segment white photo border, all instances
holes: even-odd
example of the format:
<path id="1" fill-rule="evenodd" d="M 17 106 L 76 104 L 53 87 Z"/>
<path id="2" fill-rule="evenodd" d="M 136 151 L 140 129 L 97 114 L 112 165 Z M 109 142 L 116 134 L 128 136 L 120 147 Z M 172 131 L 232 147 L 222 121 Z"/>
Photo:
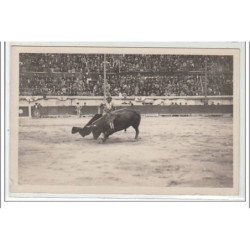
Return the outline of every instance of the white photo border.
<path id="1" fill-rule="evenodd" d="M 36 201 L 57 202 L 102 201 L 166 201 L 170 202 L 189 201 L 203 202 L 210 201 L 246 201 L 246 122 L 246 101 L 245 97 L 246 87 L 246 42 L 165 42 L 161 42 L 157 43 L 153 42 L 104 42 L 5 42 L 5 94 L 5 105 L 4 109 L 5 113 L 5 126 L 4 130 L 5 140 L 5 163 L 4 174 L 5 182 L 4 197 L 6 202 L 17 201 L 28 201 L 32 202 Z M 10 185 L 10 105 L 10 70 L 11 48 L 13 46 L 32 46 L 36 47 L 38 46 L 75 47 L 79 46 L 94 47 L 123 47 L 162 48 L 202 48 L 207 49 L 211 48 L 222 49 L 240 49 L 240 161 L 239 196 L 220 196 L 198 195 L 109 195 L 93 194 L 89 195 L 83 194 L 59 194 L 37 193 L 10 193 L 9 187 Z"/>

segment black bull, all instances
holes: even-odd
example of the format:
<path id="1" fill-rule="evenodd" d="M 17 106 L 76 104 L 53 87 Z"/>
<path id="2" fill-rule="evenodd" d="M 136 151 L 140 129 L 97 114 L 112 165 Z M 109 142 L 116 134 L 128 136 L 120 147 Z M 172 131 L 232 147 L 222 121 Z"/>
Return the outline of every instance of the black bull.
<path id="1" fill-rule="evenodd" d="M 82 137 L 84 137 L 92 132 L 94 139 L 97 139 L 100 135 L 102 132 L 104 136 L 102 141 L 104 141 L 112 134 L 118 131 L 120 131 L 126 129 L 131 126 L 135 129 L 136 132 L 135 139 L 137 139 L 139 134 L 139 128 L 141 117 L 140 113 L 132 109 L 119 109 L 121 110 L 116 110 L 112 112 L 112 116 L 113 114 L 115 116 L 114 121 L 114 129 L 111 129 L 107 115 L 102 116 L 98 114 L 93 117 L 83 128 L 77 127 L 73 127 L 72 130 L 72 134 L 74 134 L 78 132 Z"/>

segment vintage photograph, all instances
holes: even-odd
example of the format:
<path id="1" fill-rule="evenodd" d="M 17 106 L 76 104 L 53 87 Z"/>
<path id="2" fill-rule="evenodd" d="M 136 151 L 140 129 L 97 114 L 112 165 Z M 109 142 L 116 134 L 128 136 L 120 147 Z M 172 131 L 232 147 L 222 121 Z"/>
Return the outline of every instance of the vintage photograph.
<path id="1" fill-rule="evenodd" d="M 26 193 L 41 194 L 118 195 L 181 195 L 193 195 L 238 196 L 240 188 L 240 84 L 241 78 L 240 50 L 235 48 L 122 47 L 78 46 L 10 46 L 10 149 L 9 190 L 10 194 Z"/>

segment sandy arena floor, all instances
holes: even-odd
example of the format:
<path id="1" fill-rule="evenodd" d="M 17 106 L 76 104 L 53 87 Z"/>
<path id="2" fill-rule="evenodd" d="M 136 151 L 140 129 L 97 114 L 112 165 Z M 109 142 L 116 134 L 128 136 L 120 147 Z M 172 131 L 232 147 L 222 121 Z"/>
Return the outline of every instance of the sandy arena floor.
<path id="1" fill-rule="evenodd" d="M 232 117 L 142 117 L 139 140 L 134 140 L 135 133 L 133 128 L 129 128 L 126 133 L 122 131 L 112 135 L 106 143 L 102 144 L 92 139 L 92 135 L 83 138 L 78 134 L 71 135 L 71 126 L 82 126 L 91 118 L 50 118 L 38 119 L 20 118 L 19 145 L 19 183 L 31 185 L 64 185 L 127 186 L 144 186 L 165 187 L 169 186 L 202 187 L 233 187 L 233 141 L 232 136 L 233 126 Z"/>

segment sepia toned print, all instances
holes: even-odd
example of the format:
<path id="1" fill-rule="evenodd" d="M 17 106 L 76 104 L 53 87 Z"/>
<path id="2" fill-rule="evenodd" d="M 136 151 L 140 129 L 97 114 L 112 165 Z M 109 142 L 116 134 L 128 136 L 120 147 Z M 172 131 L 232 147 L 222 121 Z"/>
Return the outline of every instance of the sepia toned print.
<path id="1" fill-rule="evenodd" d="M 227 195 L 237 196 L 239 192 L 239 113 L 240 53 L 238 49 L 149 48 L 80 47 L 12 46 L 11 51 L 11 77 L 10 86 L 11 112 L 10 193 L 88 194 L 143 195 Z"/>

